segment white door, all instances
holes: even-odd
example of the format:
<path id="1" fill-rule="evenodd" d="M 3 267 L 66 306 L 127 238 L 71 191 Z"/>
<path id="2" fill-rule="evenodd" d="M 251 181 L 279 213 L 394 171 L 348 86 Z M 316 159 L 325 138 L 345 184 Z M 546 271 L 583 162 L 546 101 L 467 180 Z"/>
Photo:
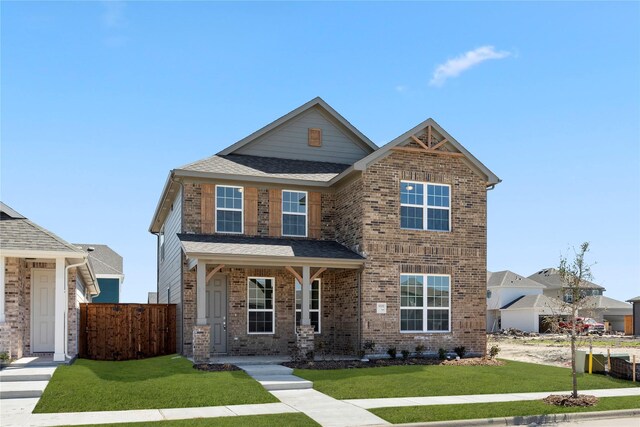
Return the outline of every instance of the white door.
<path id="1" fill-rule="evenodd" d="M 32 281 L 32 314 L 31 349 L 32 352 L 54 352 L 54 321 L 55 317 L 54 313 L 55 275 L 55 270 L 33 270 Z"/>

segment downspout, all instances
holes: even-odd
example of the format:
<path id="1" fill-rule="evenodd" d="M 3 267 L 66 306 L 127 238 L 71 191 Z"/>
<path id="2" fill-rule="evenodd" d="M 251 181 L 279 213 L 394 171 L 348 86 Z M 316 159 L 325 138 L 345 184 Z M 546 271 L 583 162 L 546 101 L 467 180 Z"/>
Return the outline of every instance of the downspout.
<path id="1" fill-rule="evenodd" d="M 88 253 L 84 258 L 83 262 L 75 264 L 70 265 L 65 267 L 64 282 L 64 290 L 66 295 L 66 299 L 64 315 L 64 349 L 65 359 L 68 355 L 67 353 L 68 347 L 68 303 L 69 299 L 68 290 L 68 275 L 69 269 L 87 264 L 88 260 Z"/>
<path id="2" fill-rule="evenodd" d="M 362 277 L 363 268 L 360 268 L 357 273 L 356 277 L 357 281 L 357 291 L 358 295 L 357 312 L 358 325 L 357 332 L 358 347 L 361 351 L 363 348 L 362 337 L 362 329 L 363 325 L 362 324 L 363 320 L 361 316 L 362 311 L 361 306 L 362 301 L 361 292 L 361 284 L 362 280 L 361 275 Z"/>

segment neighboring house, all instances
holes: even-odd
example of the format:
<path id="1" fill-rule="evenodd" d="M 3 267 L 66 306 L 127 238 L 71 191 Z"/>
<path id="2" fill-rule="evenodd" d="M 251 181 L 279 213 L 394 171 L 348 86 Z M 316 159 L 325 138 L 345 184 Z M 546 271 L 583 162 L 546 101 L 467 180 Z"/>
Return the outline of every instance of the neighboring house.
<path id="1" fill-rule="evenodd" d="M 98 281 L 100 289 L 100 294 L 93 298 L 91 302 L 98 303 L 119 303 L 122 289 L 122 285 L 125 277 L 123 271 L 123 258 L 108 246 L 101 244 L 85 244 L 75 243 L 74 245 L 86 250 L 93 249 L 89 254 L 89 261 Z"/>
<path id="2" fill-rule="evenodd" d="M 624 332 L 624 317 L 632 315 L 633 310 L 632 305 L 625 302 L 613 299 L 605 296 L 600 295 L 596 296 L 585 297 L 581 302 L 582 307 L 578 313 L 580 316 L 593 318 L 600 322 L 609 322 L 609 330 Z"/>
<path id="3" fill-rule="evenodd" d="M 566 302 L 571 303 L 573 296 L 572 292 L 569 292 L 567 288 L 564 284 L 558 270 L 554 268 L 545 268 L 529 276 L 528 278 L 544 285 L 545 284 L 544 295 L 554 298 L 562 299 Z M 581 297 L 602 295 L 606 288 L 585 280 L 581 282 L 580 287 L 581 288 L 580 295 Z"/>
<path id="4" fill-rule="evenodd" d="M 148 292 L 148 299 L 147 303 L 150 304 L 156 304 L 158 303 L 157 292 Z"/>
<path id="5" fill-rule="evenodd" d="M 94 273 L 88 263 L 88 253 L 32 222 L 0 201 L 0 351 L 8 353 L 11 358 L 52 353 L 54 361 L 63 361 L 77 354 L 79 319 L 79 303 L 91 301 L 91 296 L 100 292 Z"/>
<path id="6" fill-rule="evenodd" d="M 549 317 L 562 316 L 570 314 L 568 307 L 556 298 L 552 298 L 542 294 L 522 296 L 502 307 L 500 311 L 503 328 L 515 328 L 523 331 L 534 332 L 539 332 L 544 331 L 550 326 L 544 320 Z"/>
<path id="7" fill-rule="evenodd" d="M 516 327 L 508 323 L 504 325 L 501 318 L 500 310 L 517 299 L 527 295 L 537 295 L 543 293 L 544 285 L 510 271 L 506 270 L 497 272 L 487 272 L 487 332 L 494 332 L 504 328 Z M 529 324 L 533 325 L 534 321 Z M 515 312 L 512 316 L 516 316 Z"/>
<path id="8" fill-rule="evenodd" d="M 376 353 L 385 353 L 388 346 L 411 350 L 423 343 L 429 353 L 464 345 L 470 353 L 484 353 L 486 342 L 486 191 L 501 181 L 431 118 L 379 148 L 320 98 L 316 98 L 213 156 L 170 171 L 149 229 L 158 236 L 158 303 L 177 303 L 178 352 L 204 361 L 212 354 L 248 355 L 267 354 L 289 354 L 294 343 L 305 353 L 321 342 L 326 353 L 353 354 L 367 341 L 374 341 Z"/>
<path id="9" fill-rule="evenodd" d="M 632 303 L 633 307 L 632 322 L 632 334 L 635 336 L 640 336 L 640 296 L 639 296 L 626 301 Z"/>

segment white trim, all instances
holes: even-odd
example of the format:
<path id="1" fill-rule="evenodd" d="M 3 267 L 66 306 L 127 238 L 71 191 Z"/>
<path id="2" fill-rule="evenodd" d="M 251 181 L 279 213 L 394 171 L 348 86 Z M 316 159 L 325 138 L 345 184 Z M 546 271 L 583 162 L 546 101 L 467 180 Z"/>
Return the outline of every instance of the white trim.
<path id="1" fill-rule="evenodd" d="M 224 185 L 215 185 L 214 192 L 215 207 L 214 210 L 214 227 L 215 233 L 220 234 L 244 234 L 244 186 Z M 217 214 L 218 210 L 225 211 L 237 212 L 241 212 L 241 232 L 229 231 L 219 231 L 217 227 Z M 219 187 L 226 188 L 232 188 L 239 189 L 241 196 L 241 209 L 231 208 L 222 208 L 218 206 L 217 199 L 217 190 Z"/>
<path id="2" fill-rule="evenodd" d="M 398 317 L 399 323 L 399 329 L 401 333 L 452 333 L 451 314 L 452 275 L 446 274 L 431 274 L 409 273 L 400 273 L 399 282 L 399 286 L 400 290 L 399 295 L 399 308 L 400 312 Z M 401 304 L 402 292 L 401 288 L 402 276 L 421 276 L 423 279 L 423 303 L 422 307 L 403 307 Z M 427 293 L 429 276 L 434 277 L 446 277 L 449 279 L 448 302 L 448 307 L 436 307 L 428 308 L 427 303 L 428 297 Z M 423 330 L 402 330 L 402 317 L 401 313 L 403 309 L 421 309 L 423 317 Z M 430 330 L 426 329 L 428 324 L 427 319 L 427 314 L 429 310 L 438 311 L 448 310 L 448 330 Z"/>
<path id="3" fill-rule="evenodd" d="M 50 259 L 54 260 L 61 257 L 65 258 L 82 259 L 86 257 L 87 253 L 83 251 L 76 252 L 70 251 L 53 251 L 31 250 L 5 249 L 0 249 L 0 256 L 6 257 L 25 258 L 35 258 Z"/>
<path id="4" fill-rule="evenodd" d="M 96 278 L 101 279 L 120 279 L 122 282 L 124 279 L 124 274 L 96 274 Z"/>
<path id="5" fill-rule="evenodd" d="M 283 189 L 281 192 L 281 235 L 284 237 L 308 237 L 308 212 L 309 202 L 308 191 L 298 190 L 293 190 Z M 293 212 L 284 212 L 284 192 L 297 193 L 305 193 L 305 213 Z M 284 214 L 291 215 L 305 216 L 305 235 L 290 235 L 284 233 Z"/>
<path id="6" fill-rule="evenodd" d="M 452 205 L 452 189 L 450 184 L 431 182 L 426 182 L 406 180 L 400 180 L 400 209 L 403 206 L 423 208 L 423 229 L 409 228 L 402 228 L 401 215 L 400 216 L 400 228 L 404 230 L 417 230 L 447 233 L 452 231 L 451 215 Z M 428 205 L 428 185 L 435 186 L 445 186 L 449 188 L 449 207 L 431 206 Z M 419 184 L 424 186 L 423 195 L 423 205 L 418 204 L 402 203 L 402 192 L 401 188 L 403 183 L 410 184 Z M 448 212 L 448 230 L 436 230 L 428 228 L 428 209 L 447 210 Z"/>
<path id="7" fill-rule="evenodd" d="M 320 278 L 316 278 L 310 283 L 312 288 L 314 282 L 318 282 L 318 309 L 312 309 L 310 303 L 309 312 L 318 312 L 318 331 L 313 332 L 316 334 L 321 334 L 322 328 L 321 316 L 322 312 L 322 284 Z M 299 284 L 302 291 L 302 285 L 296 278 L 294 281 L 294 312 L 296 315 L 299 311 L 302 316 L 302 309 L 297 309 L 297 292 L 296 288 Z M 297 323 L 294 318 L 294 329 L 297 334 Z"/>
<path id="8" fill-rule="evenodd" d="M 248 276 L 247 279 L 247 288 L 246 286 L 247 294 L 247 335 L 271 335 L 275 334 L 276 326 L 276 318 L 275 314 L 276 304 L 276 286 L 275 277 Z M 272 290 L 272 309 L 250 309 L 249 286 L 251 279 L 260 279 L 271 280 Z M 272 332 L 249 332 L 249 312 L 272 312 Z"/>

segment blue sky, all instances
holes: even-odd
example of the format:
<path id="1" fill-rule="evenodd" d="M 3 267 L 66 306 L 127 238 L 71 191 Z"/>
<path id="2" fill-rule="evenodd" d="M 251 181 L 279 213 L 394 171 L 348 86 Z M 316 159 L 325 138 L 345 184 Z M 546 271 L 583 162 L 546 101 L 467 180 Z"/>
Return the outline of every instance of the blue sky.
<path id="1" fill-rule="evenodd" d="M 623 300 L 640 294 L 640 3 L 550 3 L 192 3 L 1 2 L 1 200 L 71 242 L 107 243 L 125 257 L 124 302 L 144 301 L 156 282 L 155 239 L 147 230 L 169 169 L 213 154 L 314 97 L 319 95 L 380 146 L 431 116 L 504 181 L 488 194 L 488 269 L 510 269 L 524 276 L 557 263 L 569 246 L 591 241 L 594 280 L 608 289 L 606 295 Z"/>

